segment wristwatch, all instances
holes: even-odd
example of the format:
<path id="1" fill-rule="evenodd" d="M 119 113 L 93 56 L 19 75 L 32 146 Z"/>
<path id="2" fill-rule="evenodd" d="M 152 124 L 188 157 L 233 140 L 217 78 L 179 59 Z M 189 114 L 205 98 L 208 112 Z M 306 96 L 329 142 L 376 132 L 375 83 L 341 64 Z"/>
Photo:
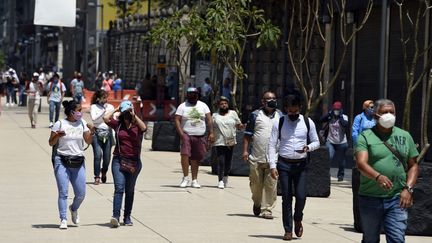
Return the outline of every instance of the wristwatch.
<path id="1" fill-rule="evenodd" d="M 413 192 L 414 191 L 412 186 L 407 185 L 402 188 L 406 189 L 411 195 Z"/>

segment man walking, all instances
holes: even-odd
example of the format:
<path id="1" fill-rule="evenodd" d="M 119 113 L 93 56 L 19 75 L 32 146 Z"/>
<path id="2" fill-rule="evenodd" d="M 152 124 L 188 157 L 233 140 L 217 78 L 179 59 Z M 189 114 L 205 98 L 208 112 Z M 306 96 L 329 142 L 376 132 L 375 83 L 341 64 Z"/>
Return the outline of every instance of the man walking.
<path id="1" fill-rule="evenodd" d="M 273 125 L 268 148 L 268 155 L 272 178 L 279 179 L 282 192 L 282 215 L 283 225 L 285 232 L 283 240 L 292 240 L 293 217 L 294 219 L 294 230 L 297 237 L 301 237 L 303 233 L 302 218 L 303 220 L 303 211 L 306 201 L 306 166 L 308 157 L 307 153 L 319 148 L 320 144 L 314 122 L 309 118 L 306 119 L 300 112 L 301 106 L 299 97 L 295 96 L 288 96 L 285 100 L 284 110 L 288 114 L 285 115 Z M 294 218 L 292 212 L 292 200 L 293 194 L 295 197 Z"/>
<path id="2" fill-rule="evenodd" d="M 54 122 L 56 122 L 59 118 L 61 103 L 63 99 L 66 89 L 66 88 L 62 81 L 61 81 L 58 73 L 54 73 L 52 80 L 48 85 L 48 89 L 49 87 L 47 98 L 49 106 L 49 117 L 50 121 L 49 126 L 50 128 L 53 127 Z M 54 117 L 54 112 L 55 114 L 55 120 Z"/>
<path id="3" fill-rule="evenodd" d="M 73 99 L 78 103 L 81 104 L 81 103 L 83 99 L 84 82 L 83 82 L 81 73 L 77 73 L 76 77 L 71 81 L 71 85 L 70 86 Z"/>
<path id="4" fill-rule="evenodd" d="M 280 112 L 277 108 L 277 103 L 276 96 L 272 91 L 268 91 L 263 94 L 261 102 L 263 107 L 251 113 L 248 120 L 244 134 L 243 145 L 243 160 L 250 162 L 250 172 L 249 177 L 253 203 L 253 212 L 255 216 L 261 216 L 266 219 L 273 219 L 272 210 L 274 208 L 277 196 L 277 180 L 271 177 L 270 172 L 270 168 L 266 156 L 266 152 L 271 131 L 273 124 L 279 120 Z M 249 145 L 253 140 L 253 144 L 249 155 Z"/>
<path id="5" fill-rule="evenodd" d="M 416 160 L 418 152 L 411 136 L 408 132 L 394 126 L 396 117 L 395 106 L 391 100 L 381 99 L 374 103 L 374 117 L 378 122 L 373 128 L 363 131 L 358 138 L 356 148 L 356 161 L 358 169 L 361 172 L 359 194 L 359 208 L 363 232 L 363 238 L 362 242 L 366 243 L 379 242 L 380 238 L 380 232 L 382 225 L 386 235 L 387 242 L 405 242 L 405 231 L 407 227 L 407 209 L 413 205 L 413 199 L 412 195 L 414 186 L 418 177 L 419 169 Z"/>
<path id="6" fill-rule="evenodd" d="M 208 106 L 204 103 L 198 100 L 199 92 L 197 88 L 193 87 L 189 87 L 187 90 L 187 100 L 178 106 L 175 116 L 175 126 L 181 140 L 181 162 L 183 174 L 182 182 L 180 184 L 180 188 L 185 188 L 188 184 L 190 180 L 188 176 L 189 172 L 189 161 L 191 165 L 192 179 L 191 187 L 195 188 L 199 188 L 201 187 L 197 180 L 199 164 L 206 152 L 206 143 L 210 144 L 214 142 L 213 123 L 212 117 Z M 206 125 L 208 130 L 208 135 L 207 142 L 205 137 Z"/>

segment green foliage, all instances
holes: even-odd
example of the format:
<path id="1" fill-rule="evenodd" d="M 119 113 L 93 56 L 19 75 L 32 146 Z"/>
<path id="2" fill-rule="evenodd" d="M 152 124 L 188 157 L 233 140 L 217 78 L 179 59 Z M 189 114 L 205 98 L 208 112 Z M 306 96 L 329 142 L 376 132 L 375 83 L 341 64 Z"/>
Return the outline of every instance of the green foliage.
<path id="1" fill-rule="evenodd" d="M 3 51 L 0 50 L 0 69 L 3 69 L 5 64 L 5 56 L 3 52 Z"/>
<path id="2" fill-rule="evenodd" d="M 125 0 L 121 1 L 117 0 L 112 0 L 107 4 L 111 7 L 117 7 L 117 17 L 122 18 L 127 17 L 125 16 L 136 14 L 142 8 L 144 0 Z"/>

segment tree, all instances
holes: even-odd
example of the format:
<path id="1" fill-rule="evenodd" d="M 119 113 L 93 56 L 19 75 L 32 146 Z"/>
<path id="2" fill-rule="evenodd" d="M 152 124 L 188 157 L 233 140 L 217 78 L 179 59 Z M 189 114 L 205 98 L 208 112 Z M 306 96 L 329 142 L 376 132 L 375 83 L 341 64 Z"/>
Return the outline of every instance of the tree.
<path id="1" fill-rule="evenodd" d="M 424 109 L 423 108 L 422 121 L 423 124 L 421 141 L 424 148 L 422 149 L 427 150 L 429 146 L 428 137 L 428 121 L 430 105 L 430 99 L 432 87 L 432 69 L 430 69 L 432 62 L 431 51 L 432 45 L 427 39 L 421 46 L 420 26 L 424 25 L 429 26 L 424 23 L 429 22 L 432 7 L 429 0 L 419 1 L 414 15 L 408 10 L 404 8 L 405 4 L 405 0 L 394 0 L 399 9 L 400 40 L 402 48 L 404 67 L 404 73 L 407 91 L 404 104 L 402 128 L 409 131 L 410 127 L 410 123 L 412 102 L 413 95 L 416 89 L 423 83 Z M 424 64 L 420 69 L 419 64 Z"/>
<path id="2" fill-rule="evenodd" d="M 209 34 L 202 36 L 205 38 L 197 40 L 200 53 L 214 53 L 222 64 L 227 66 L 233 75 L 233 81 L 231 93 L 232 99 L 232 104 L 235 109 L 242 106 L 243 94 L 243 80 L 247 77 L 242 66 L 245 51 L 247 43 L 251 41 L 255 41 L 255 47 L 258 48 L 264 45 L 272 44 L 276 45 L 281 33 L 280 29 L 272 24 L 271 21 L 266 19 L 264 15 L 264 11 L 253 5 L 251 0 L 215 0 L 209 3 L 205 14 L 207 31 L 204 32 Z M 240 104 L 238 107 L 236 96 L 239 83 L 240 85 Z"/>
<path id="3" fill-rule="evenodd" d="M 129 15 L 136 14 L 142 8 L 144 0 L 112 0 L 107 4 L 111 7 L 117 7 L 117 17 L 120 18 L 124 18 Z"/>
<path id="4" fill-rule="evenodd" d="M 290 0 L 291 11 L 291 15 L 289 23 L 288 46 L 288 53 L 292 71 L 298 88 L 304 99 L 306 104 L 305 116 L 307 116 L 315 110 L 326 96 L 336 81 L 342 68 L 349 45 L 355 36 L 357 32 L 363 28 L 372 10 L 373 1 L 369 0 L 366 9 L 365 13 L 358 25 L 349 28 L 346 9 L 346 0 L 332 0 L 328 1 L 316 0 Z M 335 66 L 333 75 L 329 73 L 329 46 L 325 44 L 331 42 L 331 34 L 329 34 L 334 27 L 338 21 L 340 43 L 342 44 L 341 55 L 339 61 Z M 314 41 L 320 41 L 326 48 L 323 56 L 319 56 L 311 50 Z M 315 73 L 311 70 L 312 64 L 320 66 Z"/>

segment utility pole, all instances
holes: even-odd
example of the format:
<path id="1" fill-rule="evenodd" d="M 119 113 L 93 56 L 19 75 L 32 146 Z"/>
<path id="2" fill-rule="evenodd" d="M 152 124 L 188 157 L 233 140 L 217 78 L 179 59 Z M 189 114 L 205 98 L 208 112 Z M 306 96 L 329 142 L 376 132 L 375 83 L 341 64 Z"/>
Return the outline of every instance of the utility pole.
<path id="1" fill-rule="evenodd" d="M 83 55 L 83 68 L 82 73 L 84 80 L 87 80 L 88 78 L 88 6 L 86 3 L 85 10 L 83 11 L 84 15 L 84 19 L 83 34 L 84 41 Z"/>

